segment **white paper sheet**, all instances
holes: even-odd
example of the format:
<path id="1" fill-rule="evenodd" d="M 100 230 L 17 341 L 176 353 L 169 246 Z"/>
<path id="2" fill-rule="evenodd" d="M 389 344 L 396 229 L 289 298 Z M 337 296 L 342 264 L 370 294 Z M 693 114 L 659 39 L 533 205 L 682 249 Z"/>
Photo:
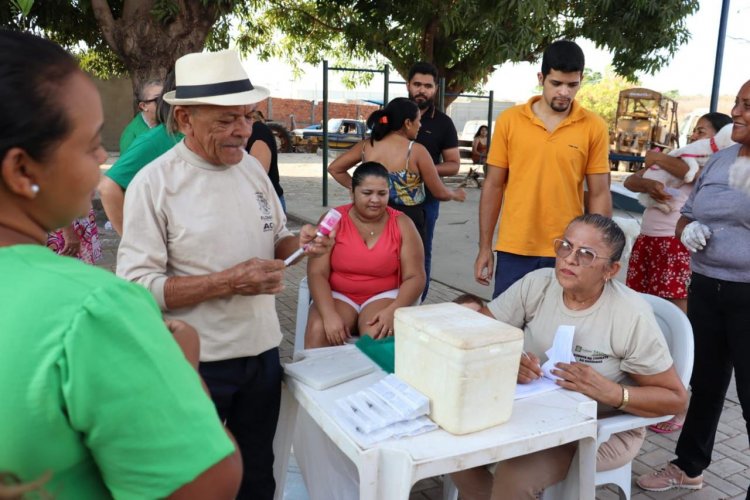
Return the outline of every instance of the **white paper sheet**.
<path id="1" fill-rule="evenodd" d="M 368 388 L 335 401 L 337 421 L 361 446 L 368 447 L 377 442 L 394 437 L 410 436 L 436 429 L 437 425 L 425 416 L 429 413 L 429 399 L 393 375 L 389 375 Z"/>
<path id="2" fill-rule="evenodd" d="M 552 346 L 546 352 L 548 359 L 542 366 L 543 376 L 536 380 L 526 384 L 517 384 L 515 392 L 514 399 L 520 399 L 562 388 L 554 382 L 560 378 L 550 372 L 558 362 L 570 363 L 575 360 L 572 349 L 575 327 L 568 325 L 560 325 L 556 331 Z"/>

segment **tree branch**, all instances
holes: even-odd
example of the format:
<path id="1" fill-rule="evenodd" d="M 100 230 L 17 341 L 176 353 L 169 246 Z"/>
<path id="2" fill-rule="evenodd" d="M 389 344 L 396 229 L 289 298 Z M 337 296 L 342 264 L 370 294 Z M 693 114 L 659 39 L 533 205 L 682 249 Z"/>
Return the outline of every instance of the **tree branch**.
<path id="1" fill-rule="evenodd" d="M 114 33 L 116 29 L 115 21 L 109 6 L 107 0 L 91 0 L 92 11 L 97 23 L 100 27 L 104 40 L 113 50 L 117 52 L 116 43 Z"/>
<path id="2" fill-rule="evenodd" d="M 123 0 L 122 19 L 129 19 L 144 18 L 150 15 L 150 12 L 153 6 L 154 0 Z"/>
<path id="3" fill-rule="evenodd" d="M 277 8 L 282 9 L 288 13 L 297 13 L 311 21 L 315 24 L 330 31 L 340 33 L 344 33 L 344 28 L 327 23 L 318 17 L 305 10 L 295 6 L 287 5 L 284 1 L 272 0 L 269 3 Z"/>

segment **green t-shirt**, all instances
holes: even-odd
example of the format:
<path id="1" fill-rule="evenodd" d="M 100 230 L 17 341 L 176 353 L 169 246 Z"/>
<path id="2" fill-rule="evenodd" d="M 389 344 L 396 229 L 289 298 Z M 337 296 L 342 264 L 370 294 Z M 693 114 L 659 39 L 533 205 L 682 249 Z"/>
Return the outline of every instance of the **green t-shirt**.
<path id="1" fill-rule="evenodd" d="M 145 166 L 169 150 L 183 139 L 184 135 L 178 132 L 173 135 L 168 133 L 164 124 L 160 124 L 137 137 L 130 147 L 105 174 L 125 190 L 138 172 Z"/>
<path id="2" fill-rule="evenodd" d="M 150 128 L 144 119 L 142 113 L 138 112 L 135 116 L 122 132 L 120 139 L 120 155 L 127 151 L 135 139 L 142 134 L 150 130 Z"/>
<path id="3" fill-rule="evenodd" d="M 44 488 L 57 499 L 163 498 L 233 452 L 234 448 L 218 418 L 214 405 L 202 388 L 196 371 L 189 365 L 161 319 L 160 311 L 150 294 L 140 286 L 123 281 L 108 272 L 53 253 L 44 246 L 20 245 L 0 248 L 0 459 L 0 471 L 13 472 L 27 482 L 50 470 L 54 475 Z"/>

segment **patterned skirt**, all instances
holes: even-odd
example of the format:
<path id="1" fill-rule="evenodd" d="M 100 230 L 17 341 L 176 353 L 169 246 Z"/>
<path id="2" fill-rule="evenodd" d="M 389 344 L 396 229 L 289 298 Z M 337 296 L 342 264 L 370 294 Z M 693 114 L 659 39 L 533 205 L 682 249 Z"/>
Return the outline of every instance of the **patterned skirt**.
<path id="1" fill-rule="evenodd" d="M 87 217 L 76 219 L 73 223 L 76 233 L 81 243 L 79 251 L 76 257 L 82 261 L 90 264 L 94 264 L 100 259 L 102 255 L 95 218 L 95 213 L 92 207 Z M 48 234 L 47 246 L 58 254 L 61 254 L 65 245 L 65 241 L 62 230 L 58 230 Z"/>

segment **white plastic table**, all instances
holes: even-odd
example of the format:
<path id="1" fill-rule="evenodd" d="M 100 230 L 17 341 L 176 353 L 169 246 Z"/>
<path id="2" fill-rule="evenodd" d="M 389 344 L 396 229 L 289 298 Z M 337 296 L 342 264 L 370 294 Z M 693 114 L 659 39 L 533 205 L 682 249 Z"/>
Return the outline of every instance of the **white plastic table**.
<path id="1" fill-rule="evenodd" d="M 527 454 L 574 441 L 578 442 L 577 478 L 568 478 L 579 491 L 577 498 L 584 500 L 593 500 L 595 495 L 594 485 L 596 452 L 596 402 L 578 393 L 561 390 L 515 401 L 511 418 L 508 422 L 486 430 L 460 436 L 451 434 L 441 429 L 414 437 L 386 440 L 370 448 L 362 448 L 338 425 L 334 415 L 334 404 L 337 399 L 364 389 L 386 375 L 381 369 L 371 373 L 325 390 L 316 390 L 290 377 L 286 377 L 286 385 L 296 401 L 304 408 L 319 427 L 356 466 L 359 473 L 360 500 L 387 500 L 408 499 L 412 485 L 420 479 L 446 474 Z"/>

